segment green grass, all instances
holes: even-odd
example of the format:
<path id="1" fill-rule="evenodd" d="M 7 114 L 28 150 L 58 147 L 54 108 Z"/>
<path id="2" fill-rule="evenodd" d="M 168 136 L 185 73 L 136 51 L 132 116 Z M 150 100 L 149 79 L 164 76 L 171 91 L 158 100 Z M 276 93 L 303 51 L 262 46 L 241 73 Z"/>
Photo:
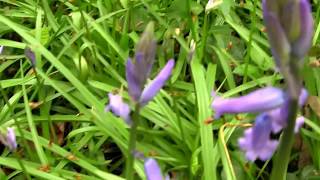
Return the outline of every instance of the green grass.
<path id="1" fill-rule="evenodd" d="M 5 132 L 7 127 L 14 127 L 17 135 L 18 148 L 14 154 L 2 145 L 0 149 L 0 179 L 111 179 L 125 179 L 125 164 L 129 140 L 129 128 L 124 121 L 108 112 L 104 112 L 104 107 L 108 101 L 107 92 L 121 91 L 125 101 L 129 101 L 125 76 L 125 61 L 134 55 L 135 45 L 148 22 L 153 21 L 155 25 L 155 34 L 158 42 L 157 57 L 151 76 L 153 78 L 170 58 L 175 58 L 176 64 L 171 79 L 155 98 L 141 110 L 141 122 L 138 128 L 137 150 L 146 157 L 153 157 L 158 161 L 163 172 L 177 179 L 259 179 L 268 179 L 271 169 L 270 161 L 250 163 L 244 157 L 237 144 L 237 140 L 248 126 L 254 120 L 254 116 L 243 114 L 225 116 L 218 120 L 209 121 L 213 114 L 210 104 L 212 100 L 210 93 L 217 90 L 218 94 L 224 97 L 238 96 L 267 85 L 283 86 L 282 78 L 275 69 L 262 19 L 261 2 L 256 0 L 244 1 L 225 0 L 210 12 L 204 12 L 207 1 L 183 0 L 95 0 L 71 1 L 0 0 L 0 45 L 6 46 L 0 58 L 0 131 Z M 313 12 L 315 27 L 312 50 L 306 60 L 303 76 L 304 84 L 312 96 L 312 100 L 301 113 L 307 117 L 305 125 L 297 138 L 289 166 L 288 176 L 303 179 L 313 178 L 319 176 L 320 162 L 320 123 L 319 119 L 320 105 L 320 68 L 309 66 L 309 62 L 318 59 L 320 23 L 320 1 L 313 1 Z M 136 158 L 135 165 L 136 179 L 144 179 L 143 158 Z M 36 66 L 32 67 L 30 60 L 23 55 L 26 46 L 36 53 Z M 189 45 L 195 41 L 195 50 Z"/>

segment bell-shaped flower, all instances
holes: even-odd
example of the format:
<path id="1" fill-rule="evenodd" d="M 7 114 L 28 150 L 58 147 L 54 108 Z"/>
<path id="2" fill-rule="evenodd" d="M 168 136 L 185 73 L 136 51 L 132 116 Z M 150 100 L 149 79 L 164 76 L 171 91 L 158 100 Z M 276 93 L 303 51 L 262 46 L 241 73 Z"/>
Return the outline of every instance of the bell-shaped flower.
<path id="1" fill-rule="evenodd" d="M 173 59 L 170 59 L 160 72 L 155 78 L 155 79 L 146 86 L 143 91 L 140 99 L 140 103 L 143 107 L 145 105 L 158 93 L 170 76 L 173 69 L 175 63 Z"/>
<path id="2" fill-rule="evenodd" d="M 279 107 L 284 103 L 286 99 L 286 95 L 285 94 L 281 89 L 272 87 L 266 87 L 257 90 L 248 94 L 244 96 L 233 98 L 224 99 L 220 97 L 215 97 L 211 105 L 215 112 L 215 119 L 220 118 L 220 116 L 226 113 L 233 114 L 238 113 L 261 112 L 273 109 Z"/>
<path id="3" fill-rule="evenodd" d="M 16 136 L 13 128 L 8 127 L 7 130 L 6 144 L 7 146 L 10 150 L 10 151 L 14 151 L 17 147 Z"/>
<path id="4" fill-rule="evenodd" d="M 2 54 L 4 47 L 5 46 L 0 46 L 0 54 Z"/>
<path id="5" fill-rule="evenodd" d="M 169 180 L 169 176 L 164 177 L 162 174 L 161 170 L 156 160 L 152 158 L 149 158 L 145 160 L 144 166 L 145 172 L 147 179 L 148 180 Z"/>
<path id="6" fill-rule="evenodd" d="M 128 125 L 131 125 L 130 110 L 130 109 L 129 105 L 124 102 L 123 101 L 122 97 L 118 94 L 115 95 L 111 93 L 108 94 L 109 99 L 109 103 L 105 108 L 105 112 L 110 111 L 117 116 L 118 116 L 124 120 L 125 120 Z"/>
<path id="7" fill-rule="evenodd" d="M 246 158 L 251 161 L 255 161 L 257 159 L 263 160 L 264 161 L 269 159 L 273 154 L 278 145 L 278 141 L 270 139 L 271 129 L 271 122 L 270 117 L 267 113 L 263 113 L 257 117 L 254 126 L 246 130 L 243 137 L 238 140 L 239 146 L 241 150 L 245 151 Z"/>

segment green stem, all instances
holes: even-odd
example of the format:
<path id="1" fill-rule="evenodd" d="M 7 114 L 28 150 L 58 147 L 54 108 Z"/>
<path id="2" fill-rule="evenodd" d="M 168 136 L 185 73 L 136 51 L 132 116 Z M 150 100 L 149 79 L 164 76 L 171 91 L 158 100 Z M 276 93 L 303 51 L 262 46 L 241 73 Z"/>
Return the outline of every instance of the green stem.
<path id="1" fill-rule="evenodd" d="M 139 123 L 140 117 L 140 104 L 137 104 L 135 107 L 135 111 L 132 116 L 132 126 L 130 130 L 130 135 L 128 151 L 126 166 L 126 179 L 129 180 L 133 180 L 134 178 L 134 159 L 135 161 L 134 153 L 136 146 L 137 132 L 137 128 Z"/>
<path id="2" fill-rule="evenodd" d="M 294 130 L 298 107 L 298 102 L 296 98 L 292 98 L 289 100 L 288 115 L 287 119 L 288 125 L 284 130 L 281 139 L 277 154 L 276 153 L 275 159 L 273 163 L 273 166 L 270 180 L 285 180 L 287 169 L 289 163 L 291 151 L 293 145 L 294 139 Z"/>
<path id="3" fill-rule="evenodd" d="M 187 12 L 189 13 L 188 16 L 188 23 L 190 27 L 192 35 L 192 37 L 196 43 L 198 43 L 198 39 L 199 39 L 196 29 L 195 25 L 194 24 L 192 19 L 191 4 L 190 0 L 186 0 L 186 4 Z"/>

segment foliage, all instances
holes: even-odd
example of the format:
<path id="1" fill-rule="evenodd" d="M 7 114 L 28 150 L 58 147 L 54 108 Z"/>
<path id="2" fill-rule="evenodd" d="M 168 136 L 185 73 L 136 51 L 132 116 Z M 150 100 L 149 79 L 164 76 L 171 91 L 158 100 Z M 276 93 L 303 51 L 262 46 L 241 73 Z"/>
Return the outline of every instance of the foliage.
<path id="1" fill-rule="evenodd" d="M 128 57 L 132 57 L 139 38 L 146 25 L 152 20 L 155 25 L 155 33 L 158 44 L 155 64 L 150 76 L 152 80 L 170 58 L 174 58 L 176 63 L 171 78 L 157 96 L 141 110 L 141 116 L 137 137 L 137 151 L 145 157 L 152 157 L 156 159 L 164 174 L 170 174 L 172 179 L 268 179 L 271 169 L 271 161 L 250 163 L 244 157 L 244 153 L 239 150 L 237 140 L 253 121 L 253 116 L 247 114 L 227 115 L 220 119 L 212 120 L 212 114 L 210 92 L 215 89 L 224 97 L 238 96 L 267 85 L 283 86 L 283 79 L 275 69 L 262 19 L 261 2 L 256 0 L 244 1 L 223 0 L 209 11 L 205 10 L 207 1 L 183 0 L 71 0 L 67 1 L 37 0 L 0 0 L 0 45 L 5 46 L 0 58 L 0 130 L 5 133 L 7 127 L 14 127 L 17 136 L 18 148 L 13 154 L 8 149 L 1 146 L 0 165 L 1 163 L 0 179 L 15 179 L 21 177 L 32 179 L 124 179 L 126 154 L 129 142 L 129 128 L 123 120 L 104 110 L 110 92 L 121 92 L 127 103 L 129 99 L 125 74 L 125 65 Z M 320 176 L 320 130 L 319 111 L 320 76 L 318 55 L 320 25 L 319 21 L 320 1 L 313 1 L 314 33 L 313 46 L 306 61 L 303 73 L 304 84 L 311 95 L 303 113 L 307 118 L 304 127 L 296 138 L 288 172 L 290 179 L 310 179 Z M 144 158 L 138 157 L 134 166 L 137 179 L 146 179 L 143 167 Z M 24 48 L 30 48 L 35 54 L 36 62 L 34 66 L 24 53 Z"/>

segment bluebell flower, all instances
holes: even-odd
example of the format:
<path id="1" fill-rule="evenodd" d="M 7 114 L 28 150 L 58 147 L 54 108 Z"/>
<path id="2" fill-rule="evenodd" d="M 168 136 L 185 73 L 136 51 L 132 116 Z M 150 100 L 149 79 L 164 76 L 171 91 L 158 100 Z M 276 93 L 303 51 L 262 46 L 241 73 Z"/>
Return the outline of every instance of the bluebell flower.
<path id="1" fill-rule="evenodd" d="M 288 99 L 287 99 L 284 104 L 280 107 L 267 112 L 271 118 L 272 120 L 272 129 L 273 133 L 277 133 L 287 126 L 287 119 L 289 103 Z M 307 93 L 306 89 L 303 88 L 300 93 L 298 103 L 299 107 L 302 107 L 305 103 L 308 97 L 308 93 Z M 296 122 L 297 124 L 297 121 Z"/>
<path id="2" fill-rule="evenodd" d="M 295 133 L 298 133 L 300 129 L 303 125 L 305 120 L 303 119 L 306 119 L 302 116 L 299 116 L 296 120 L 296 122 L 294 130 Z"/>
<path id="3" fill-rule="evenodd" d="M 284 103 L 286 99 L 286 95 L 281 89 L 272 87 L 266 87 L 257 90 L 248 94 L 244 96 L 233 98 L 224 99 L 219 97 L 215 97 L 212 103 L 211 107 L 214 109 L 215 113 L 215 119 L 220 118 L 220 116 L 227 113 L 232 114 L 238 113 L 261 112 L 273 109 L 279 107 Z"/>
<path id="4" fill-rule="evenodd" d="M 278 145 L 278 141 L 270 139 L 271 127 L 271 122 L 270 117 L 267 113 L 263 113 L 257 117 L 254 126 L 246 130 L 243 137 L 238 140 L 239 146 L 241 150 L 245 151 L 246 157 L 247 159 L 251 161 L 255 161 L 257 159 L 263 160 L 264 161 L 269 159 L 273 154 Z"/>
<path id="5" fill-rule="evenodd" d="M 263 8 L 263 14 L 265 23 L 267 30 L 268 35 L 273 54 L 279 65 L 280 61 L 288 60 L 288 56 L 292 56 L 299 60 L 304 57 L 310 47 L 313 33 L 313 21 L 312 17 L 310 4 L 308 0 L 286 1 L 263 0 L 262 4 Z"/>
<path id="6" fill-rule="evenodd" d="M 4 47 L 5 46 L 0 46 L 0 54 L 2 54 Z"/>
<path id="7" fill-rule="evenodd" d="M 169 180 L 169 176 L 164 177 L 162 174 L 161 170 L 156 160 L 152 158 L 149 158 L 145 160 L 144 166 L 145 172 L 147 179 L 148 180 Z"/>
<path id="8" fill-rule="evenodd" d="M 155 78 L 155 79 L 146 86 L 143 91 L 139 101 L 142 106 L 146 104 L 158 93 L 170 76 L 175 63 L 173 59 L 170 59 L 160 72 Z"/>
<path id="9" fill-rule="evenodd" d="M 259 89 L 246 95 L 240 97 L 225 99 L 219 97 L 215 97 L 211 107 L 215 110 L 215 119 L 226 113 L 241 113 L 260 112 L 261 114 L 257 116 L 254 126 L 246 130 L 244 135 L 245 136 L 239 139 L 239 146 L 244 151 L 248 160 L 253 161 L 257 159 L 266 160 L 272 156 L 277 146 L 278 142 L 277 140 L 272 140 L 270 137 L 272 133 L 278 133 L 287 126 L 287 121 L 289 102 L 289 95 L 280 89 L 272 87 L 264 87 L 266 88 Z M 301 108 L 305 103 L 308 97 L 307 89 L 302 89 L 299 96 L 298 104 Z M 302 126 L 304 121 L 303 116 L 296 119 L 295 132 Z"/>
<path id="10" fill-rule="evenodd" d="M 156 49 L 156 41 L 154 38 L 153 29 L 153 24 L 149 24 L 146 29 L 141 38 L 137 46 L 136 51 L 135 58 L 132 60 L 130 57 L 127 61 L 126 66 L 126 77 L 128 84 L 128 91 L 131 98 L 142 106 L 146 105 L 159 91 L 164 85 L 167 80 L 170 76 L 174 66 L 174 60 L 169 60 L 162 70 L 150 84 L 144 87 L 149 76 L 154 62 Z"/>
<path id="11" fill-rule="evenodd" d="M 105 112 L 110 111 L 117 116 L 121 117 L 124 121 L 125 120 L 128 125 L 131 125 L 130 110 L 131 112 L 129 105 L 124 102 L 123 101 L 122 97 L 118 94 L 115 95 L 111 93 L 108 94 L 109 99 L 109 103 L 105 108 Z"/>
<path id="12" fill-rule="evenodd" d="M 7 130 L 6 144 L 7 146 L 10 150 L 10 151 L 14 151 L 17 147 L 16 136 L 13 128 L 8 127 Z"/>

